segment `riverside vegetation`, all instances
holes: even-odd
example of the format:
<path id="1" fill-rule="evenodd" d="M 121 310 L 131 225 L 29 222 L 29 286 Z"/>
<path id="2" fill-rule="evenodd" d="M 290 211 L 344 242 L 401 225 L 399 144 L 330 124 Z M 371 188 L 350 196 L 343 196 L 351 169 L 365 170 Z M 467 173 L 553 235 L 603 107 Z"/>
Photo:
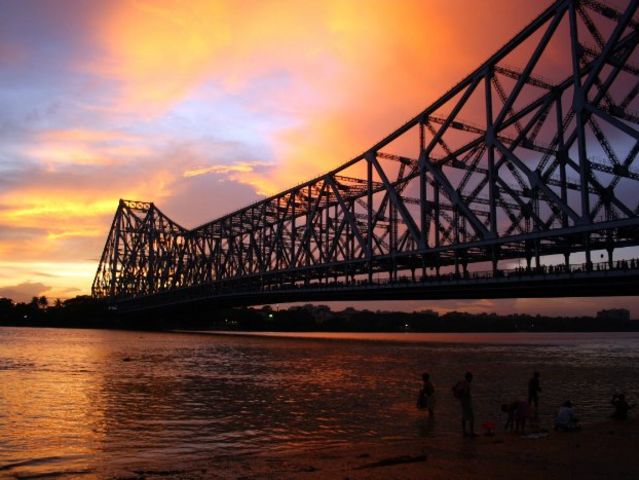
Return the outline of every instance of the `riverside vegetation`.
<path id="1" fill-rule="evenodd" d="M 297 305 L 282 309 L 274 309 L 269 306 L 218 309 L 204 305 L 189 305 L 171 309 L 160 309 L 136 314 L 120 314 L 105 303 L 88 296 L 79 296 L 62 301 L 58 299 L 52 302 L 45 296 L 31 298 L 30 302 L 15 302 L 7 298 L 0 298 L 0 326 L 100 328 L 157 330 L 188 329 L 254 331 L 303 331 L 399 332 L 403 331 L 424 332 L 461 332 L 608 331 L 639 331 L 639 321 L 631 320 L 627 310 L 622 309 L 601 311 L 595 316 L 567 317 L 520 314 L 498 315 L 494 313 L 475 314 L 455 311 L 442 314 L 429 310 L 411 312 L 358 310 L 353 308 L 335 311 L 324 305 Z"/>

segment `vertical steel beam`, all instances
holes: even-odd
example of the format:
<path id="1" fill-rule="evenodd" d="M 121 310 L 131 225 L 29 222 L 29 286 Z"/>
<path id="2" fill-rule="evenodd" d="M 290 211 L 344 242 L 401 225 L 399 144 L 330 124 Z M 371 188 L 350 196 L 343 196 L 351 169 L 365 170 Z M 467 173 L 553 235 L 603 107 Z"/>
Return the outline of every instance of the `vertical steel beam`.
<path id="1" fill-rule="evenodd" d="M 587 156 L 586 139 L 586 135 L 584 127 L 584 106 L 586 99 L 582 88 L 580 63 L 581 47 L 578 33 L 576 7 L 577 0 L 573 0 L 570 4 L 569 9 L 569 17 L 573 79 L 573 103 L 572 107 L 576 117 L 576 126 L 579 170 L 581 186 L 581 215 L 580 224 L 587 224 L 591 223 L 590 210 L 590 203 L 588 187 L 588 179 L 590 175 Z"/>
<path id="2" fill-rule="evenodd" d="M 492 77 L 494 74 L 492 68 L 487 68 L 484 79 L 485 87 L 486 132 L 485 137 L 485 141 L 487 149 L 488 173 L 490 220 L 490 230 L 495 239 L 499 234 L 497 224 L 497 210 L 496 182 L 497 172 L 495 166 L 495 134 L 493 120 L 492 97 Z"/>
<path id="3" fill-rule="evenodd" d="M 367 241 L 366 254 L 368 266 L 368 276 L 369 282 L 372 282 L 373 274 L 373 228 L 373 164 L 369 154 L 365 158 L 367 170 L 367 200 L 368 204 L 367 215 Z M 375 156 L 375 153 L 371 154 Z"/>
<path id="4" fill-rule="evenodd" d="M 559 93 L 555 102 L 556 108 L 556 115 L 558 147 L 557 154 L 557 158 L 559 162 L 561 190 L 561 202 L 568 206 L 567 182 L 566 171 L 566 165 L 568 153 L 565 147 L 565 135 L 563 123 L 563 118 L 562 97 Z M 564 210 L 561 213 L 561 221 L 564 228 L 568 227 L 568 217 Z"/>
<path id="5" fill-rule="evenodd" d="M 418 162 L 419 172 L 420 200 L 420 235 L 422 247 L 423 248 L 427 249 L 429 245 L 428 230 L 429 232 L 428 223 L 428 206 L 426 164 L 425 166 L 426 159 L 425 155 L 426 141 L 424 121 L 420 119 L 419 126 L 419 132 L 420 136 L 419 143 L 419 158 Z"/>

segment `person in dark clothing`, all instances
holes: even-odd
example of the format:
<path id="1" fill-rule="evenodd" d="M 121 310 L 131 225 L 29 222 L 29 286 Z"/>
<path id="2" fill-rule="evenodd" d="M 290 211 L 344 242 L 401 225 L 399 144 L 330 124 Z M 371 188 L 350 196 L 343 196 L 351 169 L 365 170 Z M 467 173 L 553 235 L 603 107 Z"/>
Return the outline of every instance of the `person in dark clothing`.
<path id="1" fill-rule="evenodd" d="M 540 373 L 537 371 L 535 371 L 532 378 L 529 380 L 528 387 L 528 404 L 532 407 L 534 407 L 534 414 L 536 418 L 538 414 L 539 394 L 542 390 L 540 386 Z"/>
<path id="2" fill-rule="evenodd" d="M 506 432 L 524 433 L 525 429 L 526 420 L 529 414 L 529 404 L 524 401 L 518 400 L 509 403 L 501 405 L 501 411 L 507 414 L 507 420 L 504 428 Z"/>
<path id="3" fill-rule="evenodd" d="M 423 384 L 421 389 L 419 393 L 417 405 L 419 409 L 428 409 L 429 414 L 430 418 L 434 416 L 435 390 L 434 386 L 430 379 L 431 378 L 429 373 L 424 373 L 422 376 Z"/>
<path id="4" fill-rule="evenodd" d="M 474 414 L 472 402 L 471 390 L 470 386 L 473 378 L 472 372 L 467 372 L 465 375 L 464 380 L 460 380 L 453 388 L 453 394 L 460 402 L 462 414 L 462 432 L 465 437 L 474 437 L 478 436 L 474 430 Z"/>
<path id="5" fill-rule="evenodd" d="M 618 420 L 626 420 L 628 417 L 628 411 L 636 406 L 634 404 L 630 405 L 626 400 L 624 394 L 614 394 L 611 403 L 615 409 L 612 418 Z"/>

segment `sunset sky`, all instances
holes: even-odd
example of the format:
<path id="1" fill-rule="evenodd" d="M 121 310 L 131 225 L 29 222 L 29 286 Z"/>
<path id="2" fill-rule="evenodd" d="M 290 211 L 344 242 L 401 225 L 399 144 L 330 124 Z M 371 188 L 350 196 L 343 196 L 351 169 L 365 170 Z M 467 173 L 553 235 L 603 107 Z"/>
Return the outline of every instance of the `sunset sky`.
<path id="1" fill-rule="evenodd" d="M 119 198 L 152 201 L 182 226 L 192 227 L 322 173 L 360 153 L 428 105 L 500 47 L 548 5 L 549 1 L 509 0 L 295 1 L 129 0 L 0 0 L 0 295 L 23 301 L 37 295 L 65 298 L 88 293 Z M 380 303 L 376 308 L 430 308 L 480 311 L 591 314 L 601 307 L 626 306 L 639 315 L 636 299 L 596 299 Z"/>

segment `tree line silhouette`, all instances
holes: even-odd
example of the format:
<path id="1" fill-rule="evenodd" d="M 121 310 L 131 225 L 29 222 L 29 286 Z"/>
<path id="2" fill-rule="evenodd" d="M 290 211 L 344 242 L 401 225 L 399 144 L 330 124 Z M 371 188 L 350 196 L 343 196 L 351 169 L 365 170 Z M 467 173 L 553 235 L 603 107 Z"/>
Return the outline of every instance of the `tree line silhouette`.
<path id="1" fill-rule="evenodd" d="M 8 298 L 0 298 L 0 325 L 9 326 L 49 327 L 117 328 L 118 322 L 111 322 L 118 319 L 111 318 L 105 305 L 89 296 L 78 296 L 66 300 L 56 299 L 52 301 L 45 296 L 35 296 L 28 302 L 16 302 Z"/>
<path id="2" fill-rule="evenodd" d="M 266 306 L 260 307 L 218 308 L 205 304 L 195 304 L 127 314 L 119 313 L 104 302 L 88 296 L 78 296 L 64 301 L 57 299 L 52 302 L 46 296 L 32 297 L 30 302 L 15 302 L 7 298 L 0 298 L 0 326 L 53 327 L 127 329 L 164 330 L 181 329 L 204 330 L 267 331 L 401 332 L 502 332 L 525 331 L 639 331 L 639 321 L 629 319 L 627 311 L 620 309 L 599 312 L 597 316 L 564 317 L 521 314 L 498 315 L 494 313 L 470 313 L 454 311 L 441 314 L 431 310 L 412 312 L 358 310 L 350 307 L 337 312 L 324 305 L 296 305 L 285 308 Z"/>

